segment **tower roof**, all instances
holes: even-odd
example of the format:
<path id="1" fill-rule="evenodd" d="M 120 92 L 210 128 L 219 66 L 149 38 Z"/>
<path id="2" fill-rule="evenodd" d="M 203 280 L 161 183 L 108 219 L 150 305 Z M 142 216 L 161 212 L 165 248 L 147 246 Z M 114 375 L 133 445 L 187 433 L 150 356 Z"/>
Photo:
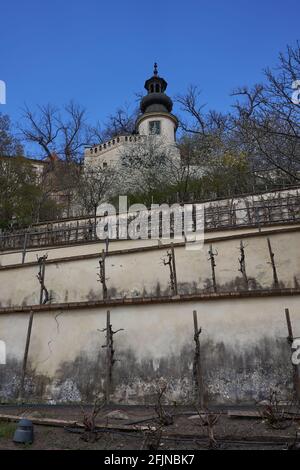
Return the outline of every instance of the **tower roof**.
<path id="1" fill-rule="evenodd" d="M 171 99 L 164 93 L 167 87 L 167 83 L 163 78 L 158 75 L 158 67 L 155 61 L 154 66 L 153 76 L 146 81 L 144 86 L 148 93 L 141 101 L 140 108 L 142 113 L 153 112 L 172 112 L 173 103 Z"/>
<path id="2" fill-rule="evenodd" d="M 147 80 L 145 82 L 144 86 L 148 93 L 155 92 L 156 88 L 155 84 L 156 85 L 160 85 L 160 89 L 159 87 L 160 92 L 164 92 L 166 89 L 168 84 L 167 83 L 162 77 L 159 77 L 158 72 L 158 66 L 156 62 L 155 61 L 154 66 L 153 76 Z M 151 85 L 154 85 L 154 88 L 152 89 Z"/>

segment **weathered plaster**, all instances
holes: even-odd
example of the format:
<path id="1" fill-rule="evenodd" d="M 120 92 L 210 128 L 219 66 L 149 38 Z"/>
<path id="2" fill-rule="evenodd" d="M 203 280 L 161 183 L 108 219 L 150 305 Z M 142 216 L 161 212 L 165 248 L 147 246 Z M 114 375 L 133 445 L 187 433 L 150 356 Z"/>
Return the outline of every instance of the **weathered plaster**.
<path id="1" fill-rule="evenodd" d="M 114 388 L 113 401 L 123 403 L 153 403 L 157 381 L 168 380 L 168 402 L 186 403 L 193 401 L 194 391 L 192 365 L 194 348 L 192 311 L 196 308 L 202 332 L 200 336 L 206 394 L 210 402 L 221 403 L 253 402 L 268 397 L 270 388 L 277 387 L 286 397 L 290 397 L 292 386 L 292 371 L 284 312 L 284 308 L 290 309 L 295 336 L 300 336 L 299 296 L 282 296 L 276 297 L 254 297 L 220 299 L 213 302 L 206 300 L 193 300 L 189 302 L 181 302 L 115 306 L 111 310 L 111 320 L 114 329 L 125 328 L 115 336 L 116 362 L 114 372 Z M 106 307 L 99 308 L 89 309 L 41 311 L 34 314 L 32 337 L 29 353 L 30 372 L 27 381 L 27 390 L 33 401 L 68 402 L 91 401 L 97 393 L 103 392 L 105 374 L 103 345 L 106 340 L 100 330 L 106 326 Z M 0 318 L 1 337 L 7 344 L 8 366 L 0 366 L 1 379 L 0 392 L 2 399 L 15 397 L 19 376 L 20 366 L 23 356 L 29 314 L 21 313 L 1 313 Z"/>
<path id="2" fill-rule="evenodd" d="M 106 260 L 107 287 L 111 298 L 170 295 L 169 268 L 161 263 L 167 249 L 156 249 L 110 254 Z M 78 302 L 88 300 L 99 300 L 102 296 L 102 289 L 97 277 L 98 259 L 94 257 L 62 262 L 53 262 L 46 265 L 45 283 L 51 294 L 51 303 Z M 207 251 L 209 246 L 206 243 L 201 251 L 188 251 L 182 245 L 175 248 L 178 285 L 178 291 L 182 294 L 211 291 L 211 269 Z M 25 265 L 11 269 L 0 269 L 0 302 L 2 307 L 10 306 L 37 304 L 39 299 L 39 284 L 36 277 L 37 265 Z M 284 232 L 270 236 L 281 287 L 290 288 L 296 287 L 300 280 L 300 271 L 299 232 Z M 251 236 L 245 243 L 246 267 L 250 290 L 271 288 L 273 284 L 272 272 L 266 238 L 262 236 Z M 218 253 L 215 259 L 216 265 L 216 279 L 220 291 L 241 290 L 243 286 L 242 275 L 238 272 L 239 238 L 224 240 L 214 243 L 213 247 Z"/>

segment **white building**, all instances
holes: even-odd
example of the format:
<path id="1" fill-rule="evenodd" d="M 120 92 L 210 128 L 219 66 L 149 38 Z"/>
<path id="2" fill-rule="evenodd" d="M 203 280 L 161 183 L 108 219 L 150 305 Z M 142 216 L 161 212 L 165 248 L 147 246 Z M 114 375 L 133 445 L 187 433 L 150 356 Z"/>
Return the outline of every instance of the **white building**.
<path id="1" fill-rule="evenodd" d="M 176 116 L 171 113 L 173 107 L 173 103 L 170 97 L 165 94 L 167 83 L 163 78 L 158 76 L 157 65 L 155 62 L 153 76 L 146 81 L 144 86 L 148 93 L 141 99 L 140 108 L 141 113 L 136 122 L 136 132 L 132 135 L 123 135 L 117 136 L 106 142 L 86 149 L 84 157 L 85 164 L 96 164 L 105 167 L 117 163 L 124 148 L 128 144 L 132 145 L 135 142 L 140 143 L 149 136 L 155 136 L 175 154 L 177 154 L 176 141 L 176 133 L 178 126 L 178 120 Z"/>

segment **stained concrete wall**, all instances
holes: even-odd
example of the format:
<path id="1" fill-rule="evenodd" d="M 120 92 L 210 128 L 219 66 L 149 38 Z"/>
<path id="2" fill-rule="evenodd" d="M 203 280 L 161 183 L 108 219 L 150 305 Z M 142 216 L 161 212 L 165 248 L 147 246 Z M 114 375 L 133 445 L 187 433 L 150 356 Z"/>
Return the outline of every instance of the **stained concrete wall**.
<path id="1" fill-rule="evenodd" d="M 287 333 L 284 310 L 289 307 L 295 336 L 300 336 L 300 313 L 299 308 L 300 294 L 298 290 L 298 295 L 265 296 L 228 298 L 214 300 L 194 299 L 186 302 L 173 300 L 166 303 L 152 303 L 110 306 L 100 305 L 94 308 L 57 309 L 35 312 L 29 354 L 29 364 L 25 390 L 30 401 L 66 402 L 91 401 L 96 395 L 103 392 L 105 374 L 104 361 L 105 352 L 101 346 L 105 341 L 104 333 L 100 331 L 106 324 L 106 310 L 110 307 L 113 329 L 125 328 L 114 337 L 117 362 L 114 369 L 113 401 L 117 403 L 153 403 L 156 386 L 159 380 L 166 380 L 168 384 L 167 396 L 170 402 L 185 403 L 193 401 L 195 389 L 193 379 L 193 310 L 197 309 L 199 324 L 202 328 L 201 339 L 205 389 L 206 396 L 210 403 L 248 403 L 267 398 L 271 388 L 276 388 L 288 399 L 292 390 L 291 351 L 286 339 Z M 6 342 L 7 352 L 7 366 L 0 365 L 0 398 L 10 400 L 17 395 L 20 378 L 20 369 L 24 350 L 29 313 L 0 312 L 0 338 Z"/>
<path id="2" fill-rule="evenodd" d="M 146 247 L 130 251 L 125 248 L 118 251 L 111 251 L 106 260 L 106 273 L 109 296 L 113 298 L 170 295 L 169 268 L 162 263 L 167 251 L 166 247 Z M 238 270 L 240 236 L 207 240 L 201 251 L 189 251 L 183 246 L 176 246 L 175 250 L 178 285 L 180 294 L 212 292 L 211 269 L 208 253 L 210 242 L 218 254 L 215 259 L 217 283 L 221 291 L 232 291 L 244 289 L 243 278 Z M 65 258 L 49 258 L 46 268 L 45 284 L 51 295 L 51 303 L 73 302 L 102 299 L 102 287 L 98 281 L 99 255 L 96 256 Z M 39 300 L 39 284 L 36 277 L 38 270 L 37 264 L 24 263 L 24 265 L 1 267 L 0 272 L 0 307 L 37 304 Z M 271 241 L 281 287 L 290 288 L 297 287 L 300 283 L 300 272 L 299 231 L 292 228 L 288 231 L 270 231 L 268 235 Z M 266 235 L 254 233 L 242 240 L 245 246 L 246 266 L 250 290 L 272 288 L 273 277 Z M 129 241 L 124 241 L 124 245 L 128 247 Z M 120 248 L 123 242 L 117 242 Z M 78 247 L 72 247 L 75 251 Z"/>

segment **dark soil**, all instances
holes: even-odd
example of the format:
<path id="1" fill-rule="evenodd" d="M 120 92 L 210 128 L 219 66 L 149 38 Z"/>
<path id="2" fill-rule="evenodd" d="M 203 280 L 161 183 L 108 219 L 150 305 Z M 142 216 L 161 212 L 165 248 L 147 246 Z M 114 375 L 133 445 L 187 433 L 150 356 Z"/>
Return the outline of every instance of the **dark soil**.
<path id="1" fill-rule="evenodd" d="M 16 425 L 0 420 L 0 449 L 93 449 L 116 450 L 120 449 L 129 450 L 140 449 L 145 438 L 145 431 L 148 425 L 157 426 L 156 415 L 153 407 L 122 407 L 118 406 L 103 409 L 97 419 L 97 424 L 113 426 L 117 428 L 128 427 L 133 431 L 126 431 L 118 429 L 100 430 L 95 434 L 96 442 L 85 442 L 82 428 L 66 428 L 34 424 L 34 441 L 32 445 L 20 445 L 12 442 L 13 433 Z M 275 429 L 261 418 L 231 418 L 227 416 L 227 410 L 213 410 L 217 414 L 221 414 L 213 430 L 217 449 L 286 449 L 293 441 L 296 435 L 300 430 L 300 420 L 288 419 L 280 423 L 280 429 Z M 197 450 L 209 448 L 208 431 L 207 426 L 203 426 L 199 417 L 190 418 L 195 415 L 194 410 L 186 408 L 167 410 L 174 415 L 174 424 L 164 427 L 160 446 L 160 450 Z M 83 408 L 79 406 L 39 405 L 32 406 L 28 405 L 1 405 L 0 414 L 23 416 L 35 418 L 51 418 L 81 422 L 83 418 Z M 127 419 L 118 419 L 105 416 L 113 410 L 119 410 Z M 93 407 L 84 407 L 85 412 L 89 413 Z M 143 430 L 137 429 L 143 426 Z"/>

